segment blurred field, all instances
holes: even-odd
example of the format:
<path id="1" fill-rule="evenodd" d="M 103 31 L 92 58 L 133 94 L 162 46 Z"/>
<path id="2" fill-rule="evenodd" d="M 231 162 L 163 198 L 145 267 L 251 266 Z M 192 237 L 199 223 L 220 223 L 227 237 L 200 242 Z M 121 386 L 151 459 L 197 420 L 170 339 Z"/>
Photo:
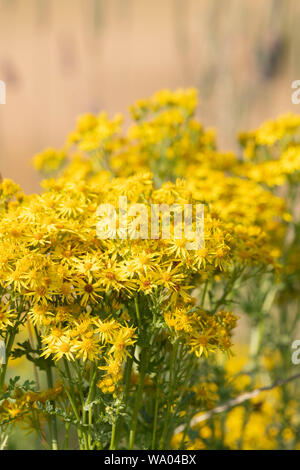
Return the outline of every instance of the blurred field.
<path id="1" fill-rule="evenodd" d="M 28 193 L 38 189 L 38 179 L 29 163 L 30 156 L 47 146 L 60 146 L 79 113 L 104 109 L 110 112 L 125 112 L 129 104 L 139 97 L 147 96 L 158 89 L 194 86 L 198 88 L 201 99 L 199 114 L 205 124 L 219 129 L 219 143 L 226 148 L 232 148 L 237 130 L 254 126 L 267 118 L 289 110 L 298 111 L 296 106 L 291 103 L 291 81 L 300 78 L 300 63 L 298 59 L 300 5 L 297 0 L 265 0 L 258 2 L 248 0 L 139 0 L 0 0 L 0 79 L 7 83 L 7 105 L 0 105 L 0 169 L 4 176 L 14 178 Z"/>

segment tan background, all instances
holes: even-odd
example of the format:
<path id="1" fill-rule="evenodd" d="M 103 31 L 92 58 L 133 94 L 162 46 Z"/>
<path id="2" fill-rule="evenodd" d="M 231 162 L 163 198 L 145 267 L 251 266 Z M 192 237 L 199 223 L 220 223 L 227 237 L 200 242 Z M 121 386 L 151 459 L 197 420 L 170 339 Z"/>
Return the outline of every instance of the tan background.
<path id="1" fill-rule="evenodd" d="M 47 146 L 61 146 L 66 135 L 72 128 L 79 113 L 104 109 L 112 113 L 119 111 L 126 112 L 128 105 L 138 98 L 147 96 L 160 88 L 194 86 L 198 88 L 201 99 L 199 115 L 206 125 L 218 127 L 219 143 L 226 149 L 234 146 L 234 136 L 238 130 L 255 126 L 265 119 L 289 110 L 300 112 L 300 108 L 291 103 L 291 81 L 300 78 L 300 61 L 298 57 L 300 45 L 300 0 L 0 0 L 0 79 L 7 83 L 7 105 L 0 105 L 0 170 L 4 176 L 14 178 L 28 192 L 38 190 L 38 178 L 29 162 L 31 155 Z"/>

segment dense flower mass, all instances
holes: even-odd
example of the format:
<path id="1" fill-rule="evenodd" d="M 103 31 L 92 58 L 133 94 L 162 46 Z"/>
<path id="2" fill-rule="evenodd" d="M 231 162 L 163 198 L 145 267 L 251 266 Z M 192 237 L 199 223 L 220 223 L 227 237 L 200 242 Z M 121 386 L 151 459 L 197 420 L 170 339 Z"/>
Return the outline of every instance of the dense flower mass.
<path id="1" fill-rule="evenodd" d="M 298 139 L 300 120 L 298 116 L 285 116 L 240 137 L 246 159 L 239 158 L 232 153 L 218 151 L 213 130 L 204 129 L 195 116 L 197 97 L 194 89 L 173 92 L 162 90 L 149 99 L 139 101 L 130 109 L 134 124 L 122 134 L 122 115 L 110 120 L 105 113 L 80 116 L 75 130 L 69 135 L 62 149 L 47 149 L 34 157 L 34 166 L 47 176 L 41 194 L 24 195 L 19 186 L 5 178 L 0 185 L 0 277 L 1 287 L 0 336 L 5 341 L 7 354 L 15 358 L 24 356 L 35 364 L 36 371 L 46 371 L 49 392 L 26 389 L 16 398 L 18 388 L 5 384 L 7 365 L 1 367 L 0 390 L 3 394 L 0 412 L 4 432 L 24 414 L 33 429 L 48 416 L 52 446 L 57 447 L 57 419 L 72 424 L 76 430 L 80 448 L 165 448 L 171 445 L 205 447 L 205 439 L 189 443 L 187 428 L 179 443 L 173 432 L 178 424 L 187 423 L 199 409 L 211 408 L 221 396 L 218 389 L 228 385 L 219 383 L 208 371 L 211 366 L 215 371 L 218 355 L 231 356 L 232 334 L 248 294 L 255 290 L 258 300 L 264 280 L 279 288 L 271 298 L 263 297 L 263 318 L 277 295 L 283 298 L 287 279 L 290 288 L 297 290 L 296 271 L 286 246 L 293 215 L 293 206 L 268 187 L 285 183 L 294 188 L 299 179 Z M 109 205 L 117 210 L 121 197 L 126 197 L 129 210 L 139 204 L 145 206 L 147 231 L 151 224 L 151 205 L 204 205 L 204 245 L 194 251 L 186 248 L 187 237 L 177 238 L 173 225 L 168 238 L 162 236 L 162 223 L 157 237 L 132 236 L 137 221 L 129 215 L 126 236 L 98 237 L 99 205 Z M 29 339 L 15 347 L 16 334 L 28 328 Z M 118 234 L 123 235 L 119 219 L 116 226 Z M 252 314 L 256 324 L 260 325 L 257 312 Z M 53 386 L 53 371 L 60 383 Z M 299 241 L 296 236 L 291 243 L 296 246 Z M 237 444 L 226 441 L 229 448 Z M 265 291 L 273 292 L 268 283 Z"/>
<path id="2" fill-rule="evenodd" d="M 299 136 L 300 117 L 292 114 L 288 114 L 279 117 L 277 120 L 264 123 L 260 128 L 255 131 L 241 134 L 239 138 L 244 150 L 244 154 L 247 160 L 236 172 L 245 174 L 248 178 L 261 183 L 264 183 L 271 187 L 284 184 L 289 179 L 295 183 L 299 182 L 300 158 L 300 147 Z"/>

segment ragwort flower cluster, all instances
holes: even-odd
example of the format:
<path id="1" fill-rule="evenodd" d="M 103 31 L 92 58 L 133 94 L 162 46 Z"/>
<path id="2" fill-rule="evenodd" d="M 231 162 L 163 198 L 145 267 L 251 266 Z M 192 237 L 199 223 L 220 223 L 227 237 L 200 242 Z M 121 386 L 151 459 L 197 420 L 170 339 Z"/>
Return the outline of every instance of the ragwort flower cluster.
<path id="1" fill-rule="evenodd" d="M 123 448 L 169 448 L 176 425 L 188 422 L 199 406 L 211 407 L 218 398 L 217 391 L 200 372 L 215 353 L 230 355 L 233 331 L 238 317 L 232 310 L 248 282 L 255 276 L 282 274 L 281 262 L 287 228 L 292 216 L 286 202 L 263 185 L 263 165 L 274 161 L 260 162 L 263 146 L 278 152 L 281 173 L 267 183 L 277 184 L 296 171 L 298 122 L 296 117 L 280 120 L 242 138 L 246 154 L 255 160 L 249 162 L 239 159 L 231 152 L 218 152 L 213 130 L 203 128 L 195 116 L 197 98 L 195 90 L 162 90 L 148 99 L 138 101 L 130 110 L 134 122 L 126 133 L 122 132 L 122 117 L 118 115 L 110 121 L 106 113 L 83 115 L 61 149 L 47 149 L 33 158 L 36 168 L 49 177 L 42 183 L 43 193 L 27 196 L 11 181 L 3 180 L 0 185 L 1 207 L 0 219 L 1 297 L 0 332 L 8 353 L 15 357 L 24 355 L 33 362 L 38 371 L 46 371 L 49 390 L 53 389 L 53 373 L 62 385 L 64 400 L 49 397 L 49 406 L 39 405 L 49 417 L 49 434 L 53 449 L 60 447 L 56 421 L 68 422 L 76 433 L 80 449 Z M 204 245 L 195 250 L 186 249 L 187 237 L 175 237 L 174 214 L 169 237 L 163 238 L 161 223 L 158 238 L 150 238 L 152 204 L 167 205 L 204 204 Z M 146 209 L 146 236 L 131 236 L 137 229 L 136 218 L 128 216 L 127 237 L 121 236 L 119 203 L 125 196 L 129 209 L 141 203 Z M 112 237 L 99 237 L 99 205 L 110 205 L 119 217 L 108 218 Z M 35 337 L 13 349 L 16 333 L 27 325 Z M 0 390 L 5 391 L 6 366 L 1 367 Z M 179 446 L 185 445 L 184 437 Z"/>

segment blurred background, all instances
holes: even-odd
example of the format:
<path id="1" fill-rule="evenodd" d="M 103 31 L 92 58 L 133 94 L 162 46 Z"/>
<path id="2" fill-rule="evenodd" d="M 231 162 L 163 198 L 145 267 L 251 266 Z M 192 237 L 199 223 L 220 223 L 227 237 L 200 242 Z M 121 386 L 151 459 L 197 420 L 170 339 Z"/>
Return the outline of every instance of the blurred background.
<path id="1" fill-rule="evenodd" d="M 3 176 L 12 178 L 30 192 L 38 190 L 38 177 L 29 162 L 32 155 L 48 146 L 61 146 L 67 133 L 73 128 L 78 114 L 90 111 L 95 112 L 104 109 L 110 113 L 127 112 L 128 106 L 138 98 L 146 97 L 161 88 L 197 87 L 200 98 L 199 116 L 206 126 L 217 127 L 219 144 L 224 149 L 233 149 L 236 131 L 257 126 L 261 121 L 287 111 L 298 112 L 298 106 L 291 103 L 291 82 L 300 78 L 300 63 L 297 59 L 300 45 L 300 2 L 296 0 L 228 0 L 224 1 L 216 0 L 0 0 L 0 79 L 7 84 L 7 105 L 0 105 L 0 170 Z"/>

